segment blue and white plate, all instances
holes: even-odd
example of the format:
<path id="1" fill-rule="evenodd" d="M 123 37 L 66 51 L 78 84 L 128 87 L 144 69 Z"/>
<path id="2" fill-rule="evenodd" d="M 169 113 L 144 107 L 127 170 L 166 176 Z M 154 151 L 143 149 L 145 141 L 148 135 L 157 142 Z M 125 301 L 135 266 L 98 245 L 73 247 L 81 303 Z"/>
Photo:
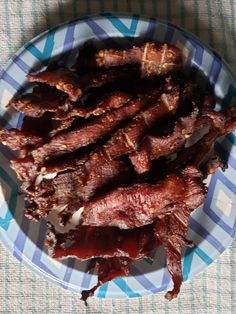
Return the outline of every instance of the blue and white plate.
<path id="1" fill-rule="evenodd" d="M 0 72 L 0 126 L 8 128 L 21 126 L 22 116 L 6 108 L 8 101 L 21 89 L 27 88 L 26 74 L 32 70 L 42 69 L 51 59 L 58 60 L 63 64 L 73 63 L 79 47 L 89 40 L 97 47 L 117 46 L 149 40 L 159 42 L 171 43 L 181 48 L 186 59 L 186 72 L 202 85 L 206 84 L 206 77 L 212 86 L 218 101 L 218 106 L 228 106 L 233 103 L 236 93 L 236 80 L 228 67 L 216 53 L 199 41 L 195 37 L 183 30 L 159 20 L 140 17 L 136 15 L 130 16 L 115 16 L 111 14 L 104 14 L 100 16 L 80 18 L 48 30 L 28 43 L 17 52 Z M 15 173 L 10 169 L 9 164 L 12 154 L 8 149 L 0 144 L 0 235 L 2 241 L 16 258 L 38 274 L 43 276 L 67 289 L 79 292 L 92 286 L 96 281 L 96 275 L 85 274 L 86 263 L 72 259 L 62 262 L 55 261 L 48 256 L 44 243 L 46 228 L 44 221 L 37 223 L 31 222 L 25 218 L 23 213 L 24 203 L 23 197 L 18 194 L 19 188 Z M 229 167 L 224 173 L 219 169 L 209 180 L 209 192 L 204 206 L 193 213 L 191 220 L 189 237 L 198 245 L 194 248 L 188 249 L 183 253 L 183 274 L 185 280 L 197 274 L 214 261 L 230 244 L 235 236 L 236 228 L 236 188 L 235 184 L 236 172 L 236 139 L 233 133 L 216 143 L 216 149 L 227 158 Z M 105 298 L 119 298 L 136 297 L 166 290 L 171 284 L 170 278 L 166 269 L 163 251 L 160 249 L 155 252 L 154 261 L 148 260 L 136 263 L 132 268 L 130 276 L 116 279 L 103 285 L 94 295 Z"/>

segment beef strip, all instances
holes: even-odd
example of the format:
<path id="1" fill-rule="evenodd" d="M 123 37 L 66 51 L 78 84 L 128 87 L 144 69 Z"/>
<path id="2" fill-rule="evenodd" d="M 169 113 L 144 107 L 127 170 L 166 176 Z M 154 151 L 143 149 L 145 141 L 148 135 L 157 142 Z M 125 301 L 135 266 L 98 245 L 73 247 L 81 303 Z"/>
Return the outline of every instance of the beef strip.
<path id="1" fill-rule="evenodd" d="M 30 148 L 37 147 L 43 144 L 44 140 L 41 136 L 33 135 L 30 133 L 16 129 L 0 129 L 0 139 L 3 145 L 5 145 L 15 151 L 20 151 L 23 158 L 23 156 L 25 156 Z"/>
<path id="2" fill-rule="evenodd" d="M 177 208 L 186 208 L 194 209 L 202 205 L 205 199 L 206 189 L 202 182 L 202 175 L 195 167 L 187 167 L 183 170 L 169 175 L 163 180 L 157 184 L 138 184 L 128 187 L 119 188 L 104 195 L 94 198 L 83 205 L 81 219 L 82 225 L 99 226 L 116 226 L 122 229 L 134 228 L 136 226 L 141 226 L 153 222 L 156 218 L 160 218 L 172 212 Z"/>
<path id="3" fill-rule="evenodd" d="M 75 170 L 83 164 L 87 160 L 88 156 L 86 155 L 79 157 L 73 154 L 68 156 L 67 160 L 63 160 L 57 159 L 44 164 L 45 165 L 41 166 L 35 163 L 32 157 L 28 156 L 24 158 L 15 158 L 11 160 L 11 167 L 16 173 L 18 178 L 22 184 L 21 189 L 26 192 L 28 187 L 36 182 L 37 177 L 43 179 L 43 177 L 52 175 L 56 173 L 59 174 L 59 173 L 68 171 Z"/>
<path id="4" fill-rule="evenodd" d="M 168 291 L 165 296 L 168 300 L 172 300 L 172 299 L 177 297 L 183 280 L 182 272 L 181 257 L 181 250 L 184 246 L 188 246 L 192 247 L 194 245 L 190 241 L 186 240 L 188 229 L 191 210 L 181 209 L 181 206 L 180 209 L 171 214 L 156 222 L 154 229 L 157 240 L 161 242 L 164 247 L 166 252 L 167 264 L 167 268 L 171 276 L 174 286 L 172 291 Z"/>
<path id="5" fill-rule="evenodd" d="M 97 65 L 100 66 L 110 67 L 123 65 L 128 64 L 139 64 L 140 68 L 141 76 L 161 75 L 178 70 L 182 65 L 182 58 L 180 49 L 171 45 L 165 44 L 146 43 L 138 47 L 134 46 L 134 47 L 130 49 L 120 50 L 109 49 L 105 50 L 101 50 L 97 53 L 96 58 Z"/>
<path id="6" fill-rule="evenodd" d="M 92 263 L 93 263 L 92 267 L 97 269 L 98 282 L 94 287 L 88 290 L 83 290 L 81 294 L 81 298 L 85 303 L 86 306 L 88 297 L 92 296 L 97 289 L 106 282 L 107 282 L 116 278 L 119 277 L 127 276 L 129 273 L 129 269 L 130 265 L 133 261 L 126 257 L 114 257 L 112 258 L 99 258 L 95 259 L 95 263 L 93 260 Z"/>
<path id="7" fill-rule="evenodd" d="M 38 82 L 47 84 L 58 89 L 67 94 L 72 101 L 78 101 L 82 94 L 82 91 L 79 84 L 79 79 L 76 73 L 73 72 L 66 68 L 53 68 L 52 70 L 48 69 L 44 71 L 36 73 L 31 73 L 27 75 L 28 80 L 31 82 Z"/>
<path id="8" fill-rule="evenodd" d="M 64 120 L 73 117 L 77 116 L 88 119 L 91 115 L 98 116 L 99 116 L 114 109 L 117 109 L 121 107 L 130 101 L 132 97 L 133 96 L 129 93 L 121 91 L 114 91 L 104 96 L 102 100 L 99 101 L 99 102 L 92 106 L 86 107 L 75 107 L 69 112 L 68 113 L 60 112 L 52 118 L 59 120 L 62 119 Z"/>
<path id="9" fill-rule="evenodd" d="M 22 96 L 18 98 L 14 98 L 9 102 L 9 106 L 10 106 L 19 111 L 23 113 L 27 116 L 35 118 L 38 118 L 43 116 L 45 112 L 56 112 L 59 110 L 67 111 L 68 109 L 65 104 L 65 94 L 56 89 L 46 85 L 41 85 L 35 87 L 31 93 Z"/>
<path id="10" fill-rule="evenodd" d="M 229 117 L 227 121 L 225 121 L 224 125 L 220 122 L 218 123 L 216 118 L 208 133 L 206 134 L 199 140 L 193 145 L 188 147 L 184 149 L 178 153 L 176 159 L 168 163 L 168 169 L 171 171 L 178 168 L 183 167 L 187 164 L 191 164 L 196 166 L 197 168 L 201 168 L 204 164 L 208 162 L 209 157 L 209 152 L 211 152 L 215 143 L 216 139 L 235 130 L 236 126 L 236 119 Z M 217 161 L 217 165 L 225 167 L 225 165 L 222 165 L 222 161 Z M 211 164 L 207 165 L 211 167 Z"/>
<path id="11" fill-rule="evenodd" d="M 149 103 L 154 101 L 158 95 L 160 91 L 152 91 L 154 92 L 148 95 L 143 95 L 134 100 L 132 100 L 122 107 L 114 110 L 97 118 L 93 121 L 87 122 L 83 125 L 71 131 L 59 134 L 51 139 L 50 142 L 42 146 L 37 149 L 32 151 L 32 155 L 36 163 L 40 163 L 44 160 L 56 155 L 59 155 L 70 152 L 79 148 L 93 143 L 105 135 L 111 132 L 119 126 L 123 122 L 127 119 L 135 116 L 138 112 L 147 107 Z"/>
<path id="12" fill-rule="evenodd" d="M 179 102 L 179 89 L 177 85 L 168 93 L 163 93 L 160 97 L 156 104 L 153 105 L 139 114 L 134 117 L 132 121 L 123 128 L 117 131 L 104 147 L 106 153 L 110 159 L 113 159 L 126 154 L 133 152 L 137 150 L 140 142 L 143 137 L 151 127 L 161 119 L 171 114 L 174 114 L 178 106 Z"/>
<path id="13" fill-rule="evenodd" d="M 151 166 L 151 161 L 158 158 L 162 156 L 166 156 L 177 151 L 179 149 L 185 145 L 186 141 L 195 131 L 212 124 L 219 129 L 225 122 L 225 117 L 223 114 L 215 112 L 206 112 L 204 116 L 200 116 L 197 120 L 198 111 L 199 110 L 195 108 L 193 112 L 188 116 L 179 118 L 175 125 L 173 132 L 170 134 L 162 136 L 148 135 L 143 139 L 137 152 L 132 153 L 129 157 L 137 173 L 140 174 L 144 173 L 150 170 Z"/>
<path id="14" fill-rule="evenodd" d="M 166 297 L 170 300 L 177 296 L 179 292 L 181 284 L 183 280 L 181 262 L 181 248 L 184 246 L 194 246 L 191 242 L 186 240 L 191 210 L 182 209 L 178 209 L 171 215 L 166 216 L 160 220 L 148 225 L 138 228 L 124 230 L 114 227 L 101 227 L 81 226 L 75 230 L 71 230 L 67 233 L 63 234 L 56 232 L 54 227 L 49 225 L 46 242 L 49 254 L 52 258 L 61 259 L 71 257 L 75 257 L 81 260 L 92 259 L 88 267 L 88 271 L 94 268 L 97 268 L 98 278 L 98 284 L 88 290 L 82 291 L 82 298 L 85 302 L 89 296 L 93 295 L 94 291 L 104 283 L 115 278 L 128 275 L 131 263 L 146 257 L 150 257 L 152 250 L 162 245 L 165 247 L 167 258 L 167 267 L 173 281 L 174 286 L 172 291 L 167 292 Z"/>
<path id="15" fill-rule="evenodd" d="M 118 257 L 126 257 L 132 260 L 139 260 L 145 257 L 148 257 L 153 249 L 159 246 L 159 242 L 156 238 L 153 232 L 153 225 L 150 225 L 130 230 L 123 230 L 113 227 L 101 227 L 81 226 L 77 229 L 71 230 L 67 233 L 60 233 L 56 232 L 55 228 L 49 225 L 47 236 L 47 243 L 49 255 L 53 258 L 60 259 L 66 258 L 70 256 L 78 258 L 81 260 L 85 260 L 97 257 L 103 258 Z"/>
<path id="16" fill-rule="evenodd" d="M 49 132 L 48 136 L 51 138 L 55 136 L 61 132 L 66 130 L 70 128 L 73 124 L 76 118 L 72 116 L 73 117 L 68 118 L 64 120 L 59 120 L 53 121 L 53 127 L 51 131 Z"/>
<path id="17" fill-rule="evenodd" d="M 45 83 L 62 91 L 68 95 L 70 100 L 75 102 L 79 100 L 85 91 L 87 91 L 92 88 L 97 88 L 112 82 L 114 85 L 114 81 L 118 82 L 127 79 L 131 79 L 138 75 L 138 71 L 129 67 L 121 67 L 112 69 L 108 69 L 92 73 L 87 73 L 81 76 L 74 72 L 66 68 L 60 67 L 62 68 L 56 67 L 58 68 L 48 69 L 41 72 L 28 74 L 27 77 L 30 82 L 36 82 Z"/>
<path id="18" fill-rule="evenodd" d="M 62 225 L 68 221 L 73 213 L 81 207 L 83 203 L 87 201 L 99 191 L 112 183 L 114 187 L 128 181 L 129 173 L 128 167 L 120 160 L 107 161 L 107 157 L 102 154 L 94 153 L 92 156 L 74 171 L 59 174 L 52 180 L 45 180 L 35 188 L 33 186 L 28 192 L 34 196 L 34 200 L 39 207 L 37 213 L 42 216 L 46 217 L 51 210 L 58 207 L 66 207 L 60 214 Z"/>

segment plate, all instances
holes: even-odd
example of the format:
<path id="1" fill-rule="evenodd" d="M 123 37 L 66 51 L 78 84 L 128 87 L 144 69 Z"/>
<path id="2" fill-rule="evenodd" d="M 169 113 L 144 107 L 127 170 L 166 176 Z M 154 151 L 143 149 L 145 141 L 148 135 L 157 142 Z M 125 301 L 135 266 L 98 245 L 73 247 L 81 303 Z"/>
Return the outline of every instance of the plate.
<path id="1" fill-rule="evenodd" d="M 49 61 L 56 60 L 63 64 L 69 64 L 74 61 L 79 47 L 89 40 L 98 48 L 135 44 L 148 40 L 173 44 L 181 48 L 186 60 L 186 73 L 202 86 L 210 82 L 214 90 L 218 108 L 228 106 L 233 102 L 236 95 L 236 79 L 224 61 L 211 49 L 202 43 L 192 35 L 177 27 L 160 20 L 141 17 L 136 15 L 128 16 L 103 14 L 98 16 L 80 18 L 48 30 L 29 42 L 17 52 L 0 72 L 0 121 L 1 127 L 21 127 L 22 116 L 6 108 L 8 101 L 21 89 L 27 89 L 26 74 L 32 70 L 38 70 L 47 65 Z M 0 145 L 0 232 L 1 240 L 14 256 L 34 272 L 67 289 L 79 292 L 92 286 L 96 281 L 96 275 L 85 273 L 86 263 L 71 259 L 61 262 L 55 261 L 48 256 L 44 243 L 46 228 L 45 222 L 37 223 L 31 222 L 25 218 L 23 213 L 24 203 L 23 196 L 19 194 L 19 187 L 15 175 L 9 166 L 9 160 L 13 155 L 7 148 Z M 189 248 L 184 251 L 182 260 L 184 281 L 195 275 L 214 261 L 230 244 L 235 236 L 236 228 L 236 211 L 233 206 L 236 202 L 236 188 L 235 184 L 236 166 L 236 135 L 232 133 L 216 143 L 216 148 L 228 161 L 228 169 L 223 173 L 220 169 L 208 180 L 209 190 L 204 206 L 195 211 L 191 218 L 189 238 L 197 244 L 195 248 Z M 172 285 L 165 264 L 163 250 L 159 249 L 154 254 L 154 261 L 147 259 L 132 266 L 130 276 L 116 279 L 104 285 L 94 294 L 98 297 L 107 298 L 118 298 L 137 297 L 166 290 Z"/>

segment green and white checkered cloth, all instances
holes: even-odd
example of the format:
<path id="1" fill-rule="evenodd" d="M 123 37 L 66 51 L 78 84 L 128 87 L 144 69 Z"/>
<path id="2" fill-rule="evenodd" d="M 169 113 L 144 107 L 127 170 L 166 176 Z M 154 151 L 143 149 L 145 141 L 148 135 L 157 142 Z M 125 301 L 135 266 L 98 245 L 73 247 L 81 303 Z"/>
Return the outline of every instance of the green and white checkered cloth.
<path id="1" fill-rule="evenodd" d="M 163 294 L 154 295 L 137 299 L 110 300 L 93 298 L 89 300 L 89 306 L 85 308 L 78 295 L 64 290 L 36 276 L 22 266 L 0 245 L 1 250 L 0 257 L 0 313 L 110 313 L 192 313 L 225 313 L 236 313 L 236 241 L 233 245 L 225 251 L 219 260 L 215 262 L 202 273 L 184 284 L 178 299 L 171 302 L 165 300 Z M 138 1 L 120 0 L 107 1 L 85 0 L 0 0 L 0 68 L 16 50 L 33 37 L 50 27 L 62 22 L 82 15 L 103 12 L 137 13 L 164 19 L 182 27 L 198 36 L 201 40 L 214 48 L 228 62 L 232 69 L 236 72 L 236 0 L 215 1 L 211 0 L 189 0 L 185 1 L 157 0 Z"/>

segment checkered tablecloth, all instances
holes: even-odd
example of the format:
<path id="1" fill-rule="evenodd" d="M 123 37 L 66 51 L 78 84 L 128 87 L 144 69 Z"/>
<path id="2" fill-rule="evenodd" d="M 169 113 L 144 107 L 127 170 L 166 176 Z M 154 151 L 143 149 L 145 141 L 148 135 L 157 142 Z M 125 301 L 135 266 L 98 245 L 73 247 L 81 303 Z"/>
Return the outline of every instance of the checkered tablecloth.
<path id="1" fill-rule="evenodd" d="M 171 302 L 165 300 L 163 294 L 134 299 L 111 300 L 90 298 L 87 309 L 80 301 L 77 294 L 65 291 L 60 288 L 33 274 L 22 266 L 0 245 L 0 313 L 109 313 L 191 313 L 236 313 L 236 244 L 235 240 L 231 247 L 225 251 L 219 260 L 215 262 L 202 273 L 184 284 L 180 296 Z M 224 57 L 234 71 L 236 71 L 236 0 L 226 0 L 222 1 L 210 0 L 181 1 L 161 0 L 134 1 L 130 0 L 97 1 L 75 0 L 0 0 L 0 67 L 4 65 L 11 55 L 21 46 L 36 35 L 50 27 L 62 22 L 82 15 L 103 12 L 139 13 L 149 16 L 162 18 L 182 27 L 198 36 L 204 42 L 211 46 Z"/>

